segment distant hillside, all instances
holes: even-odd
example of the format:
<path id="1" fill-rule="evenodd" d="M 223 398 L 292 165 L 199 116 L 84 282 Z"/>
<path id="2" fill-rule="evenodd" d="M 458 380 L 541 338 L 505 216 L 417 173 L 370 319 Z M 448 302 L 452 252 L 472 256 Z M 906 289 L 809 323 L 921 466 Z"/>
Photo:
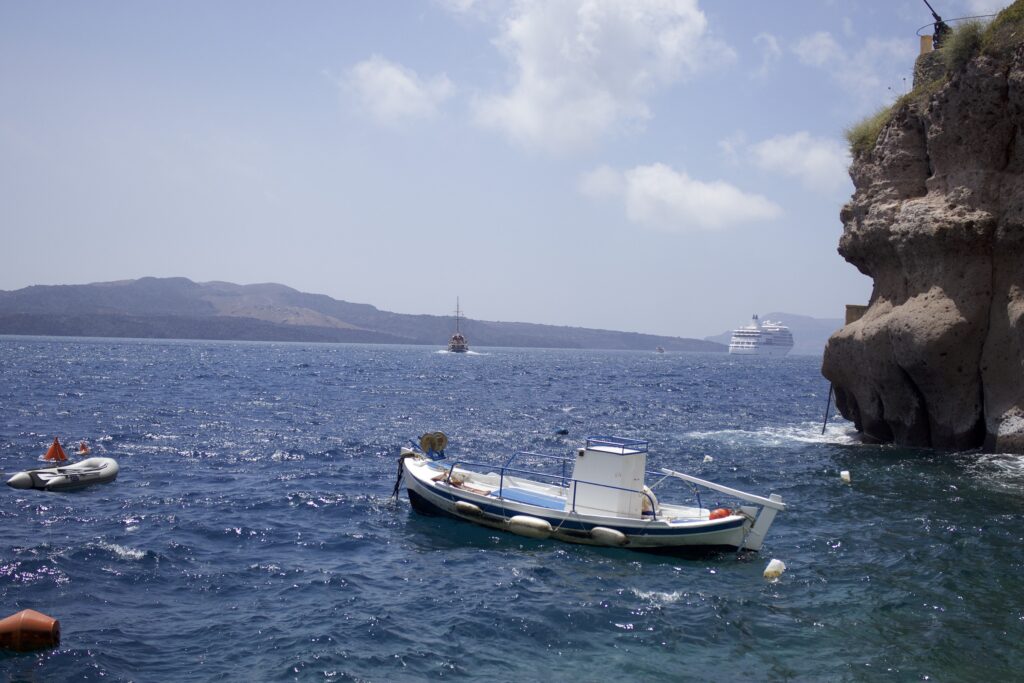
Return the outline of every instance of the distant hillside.
<path id="1" fill-rule="evenodd" d="M 778 312 L 773 312 L 759 316 L 763 320 L 780 321 L 791 329 L 794 339 L 794 346 L 791 353 L 801 355 L 823 355 L 825 345 L 830 335 L 843 326 L 844 322 L 841 318 L 831 319 L 821 319 L 793 314 Z M 732 329 L 718 335 L 705 337 L 705 340 L 719 343 L 727 346 L 731 337 Z M 750 320 L 737 320 L 737 327 L 747 324 Z"/>
<path id="2" fill-rule="evenodd" d="M 144 278 L 133 280 L 82 285 L 33 286 L 13 291 L 0 291 L 0 334 L 237 340 L 392 343 L 444 346 L 455 327 L 453 316 L 408 315 L 385 312 L 369 305 L 344 302 L 324 295 L 304 293 L 280 284 L 239 285 L 225 282 L 197 283 L 184 278 Z M 654 350 L 658 345 L 669 351 L 726 351 L 721 344 L 710 341 L 604 330 L 523 323 L 492 322 L 464 319 L 460 326 L 472 346 Z"/>

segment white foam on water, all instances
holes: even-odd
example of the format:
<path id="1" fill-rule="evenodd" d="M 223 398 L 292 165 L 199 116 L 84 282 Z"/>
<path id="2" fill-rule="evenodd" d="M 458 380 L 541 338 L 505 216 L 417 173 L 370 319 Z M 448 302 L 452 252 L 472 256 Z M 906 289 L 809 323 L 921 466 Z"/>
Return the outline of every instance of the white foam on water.
<path id="1" fill-rule="evenodd" d="M 696 440 L 709 440 L 738 445 L 745 444 L 780 447 L 796 442 L 807 443 L 850 445 L 860 443 L 859 436 L 850 423 L 828 424 L 823 434 L 820 423 L 809 422 L 796 425 L 777 427 L 764 427 L 753 430 L 732 429 L 709 431 L 695 431 L 686 433 L 685 437 Z"/>
<path id="2" fill-rule="evenodd" d="M 1024 455 L 1018 454 L 992 453 L 977 454 L 975 461 L 969 467 L 971 473 L 980 479 L 989 481 L 999 486 L 1019 490 L 1024 484 Z"/>
<path id="3" fill-rule="evenodd" d="M 686 595 L 683 591 L 664 592 L 656 591 L 644 591 L 634 588 L 629 589 L 636 597 L 649 603 L 655 607 L 663 607 L 677 602 Z"/>
<path id="4" fill-rule="evenodd" d="M 117 544 L 100 541 L 97 546 L 115 554 L 121 559 L 126 560 L 138 561 L 145 557 L 145 551 L 140 550 L 123 546 Z"/>
<path id="5" fill-rule="evenodd" d="M 302 454 L 295 454 L 280 450 L 277 450 L 271 457 L 272 460 L 276 462 L 293 461 L 303 461 L 306 457 Z"/>

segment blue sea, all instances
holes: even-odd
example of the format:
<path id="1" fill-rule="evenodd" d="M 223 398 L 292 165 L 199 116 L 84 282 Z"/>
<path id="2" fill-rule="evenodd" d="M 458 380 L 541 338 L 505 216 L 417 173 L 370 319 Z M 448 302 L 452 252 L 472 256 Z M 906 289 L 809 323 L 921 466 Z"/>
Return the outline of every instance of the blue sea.
<path id="1" fill-rule="evenodd" d="M 57 649 L 27 654 L 0 653 L 0 679 L 22 681 L 551 681 L 1020 680 L 1024 669 L 1024 458 L 1006 455 L 917 451 L 858 444 L 850 424 L 834 418 L 821 434 L 828 388 L 815 357 L 760 359 L 707 354 L 491 349 L 460 356 L 424 347 L 67 339 L 0 337 L 0 470 L 8 475 L 34 466 L 55 435 L 71 450 L 82 440 L 121 463 L 117 482 L 68 494 L 0 488 L 0 618 L 29 607 L 60 619 L 64 638 Z M 592 433 L 649 439 L 651 461 L 759 494 L 779 493 L 790 507 L 778 516 L 761 552 L 719 552 L 667 556 L 533 540 L 411 511 L 406 495 L 391 499 L 400 447 L 428 430 L 449 434 L 448 456 L 500 460 L 521 449 L 569 456 Z M 784 561 L 788 570 L 775 582 L 761 575 L 772 557 Z"/>

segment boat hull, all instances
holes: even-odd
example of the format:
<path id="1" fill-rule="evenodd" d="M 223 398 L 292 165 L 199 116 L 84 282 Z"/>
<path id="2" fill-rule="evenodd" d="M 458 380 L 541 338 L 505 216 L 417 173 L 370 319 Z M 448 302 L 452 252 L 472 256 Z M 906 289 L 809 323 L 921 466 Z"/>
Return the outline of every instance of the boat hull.
<path id="1" fill-rule="evenodd" d="M 678 522 L 648 518 L 642 519 L 602 516 L 555 510 L 475 493 L 432 479 L 431 475 L 443 471 L 406 461 L 403 476 L 412 508 L 422 514 L 447 516 L 482 526 L 536 538 L 551 538 L 570 543 L 643 550 L 695 547 L 702 548 L 726 547 L 741 548 L 751 527 L 751 518 L 741 514 L 730 515 L 722 519 Z"/>
<path id="2" fill-rule="evenodd" d="M 119 471 L 118 463 L 112 458 L 95 457 L 83 460 L 74 464 L 23 471 L 15 474 L 7 481 L 7 485 L 19 489 L 34 489 L 52 491 L 66 491 L 78 489 L 97 484 L 109 483 L 117 478 Z"/>
<path id="3" fill-rule="evenodd" d="M 747 355 L 770 356 L 783 356 L 791 352 L 792 346 L 775 346 L 761 345 L 752 348 L 748 346 L 739 347 L 730 345 L 728 353 L 732 355 Z"/>

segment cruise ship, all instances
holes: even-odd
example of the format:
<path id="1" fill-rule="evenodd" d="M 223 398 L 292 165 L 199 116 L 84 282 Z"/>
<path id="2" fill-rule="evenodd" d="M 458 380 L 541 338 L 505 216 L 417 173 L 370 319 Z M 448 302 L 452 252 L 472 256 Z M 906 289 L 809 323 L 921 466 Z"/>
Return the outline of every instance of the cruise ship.
<path id="1" fill-rule="evenodd" d="M 792 348 L 794 343 L 792 334 L 788 328 L 780 322 L 766 320 L 762 322 L 755 313 L 752 319 L 751 323 L 744 327 L 734 330 L 729 345 L 729 353 L 741 355 L 760 355 L 781 356 L 787 354 Z"/>

